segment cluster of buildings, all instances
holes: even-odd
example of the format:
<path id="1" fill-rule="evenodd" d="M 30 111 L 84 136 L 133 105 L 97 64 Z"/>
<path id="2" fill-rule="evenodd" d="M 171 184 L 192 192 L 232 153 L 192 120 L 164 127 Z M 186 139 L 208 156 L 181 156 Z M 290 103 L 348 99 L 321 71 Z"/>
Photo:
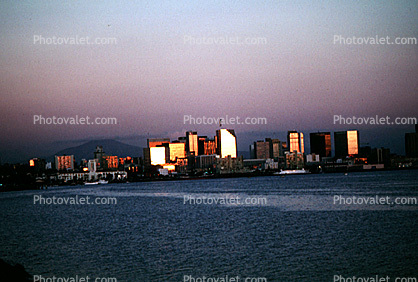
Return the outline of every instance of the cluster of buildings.
<path id="1" fill-rule="evenodd" d="M 55 156 L 55 162 L 47 163 L 41 159 L 34 158 L 29 161 L 29 166 L 39 173 L 44 168 L 56 171 L 55 180 L 64 183 L 73 182 L 77 183 L 102 179 L 112 181 L 125 181 L 131 174 L 138 178 L 153 178 L 163 176 L 180 176 L 195 175 L 199 176 L 257 172 L 262 171 L 294 170 L 306 168 L 313 172 L 325 172 L 355 170 L 376 169 L 411 166 L 412 163 L 399 162 L 391 156 L 389 148 L 372 148 L 368 146 L 360 146 L 359 130 L 339 131 L 333 133 L 334 150 L 332 150 L 331 132 L 315 132 L 309 134 L 310 146 L 310 154 L 305 153 L 305 138 L 303 132 L 293 131 L 288 131 L 286 140 L 267 138 L 253 142 L 249 147 L 250 153 L 249 159 L 238 156 L 236 135 L 234 129 L 218 129 L 213 137 L 199 136 L 196 131 L 188 131 L 176 140 L 168 138 L 152 138 L 147 140 L 147 147 L 143 149 L 143 157 L 120 157 L 105 154 L 102 146 L 97 146 L 94 152 L 94 159 L 84 160 L 77 164 L 73 155 Z M 418 158 L 418 126 L 415 126 L 415 132 L 405 134 L 406 157 L 413 159 Z"/>

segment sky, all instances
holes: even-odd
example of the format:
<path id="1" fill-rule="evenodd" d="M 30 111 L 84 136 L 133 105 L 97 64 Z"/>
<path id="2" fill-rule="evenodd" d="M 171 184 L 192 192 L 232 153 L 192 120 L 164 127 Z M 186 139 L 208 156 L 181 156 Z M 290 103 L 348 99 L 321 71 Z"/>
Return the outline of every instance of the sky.
<path id="1" fill-rule="evenodd" d="M 0 1 L 0 155 L 4 162 L 16 155 L 34 157 L 38 154 L 54 153 L 54 145 L 103 138 L 112 138 L 144 146 L 146 137 L 165 137 L 176 138 L 188 130 L 196 130 L 199 134 L 213 136 L 220 125 L 198 125 L 184 124 L 184 116 L 203 117 L 265 117 L 268 124 L 227 126 L 237 132 L 239 149 L 245 150 L 251 141 L 279 135 L 284 140 L 287 129 L 305 132 L 359 129 L 365 143 L 369 141 L 376 147 L 392 145 L 391 151 L 403 153 L 404 133 L 413 131 L 413 125 L 341 125 L 333 123 L 334 114 L 348 117 L 389 116 L 393 120 L 397 117 L 417 117 L 418 45 L 334 44 L 334 37 L 390 37 L 392 41 L 397 37 L 418 37 L 418 1 L 247 1 Z M 34 115 L 45 117 L 115 117 L 118 122 L 114 125 L 48 125 L 34 124 Z M 35 37 L 51 38 L 89 37 L 91 41 L 97 38 L 115 38 L 116 44 L 77 45 L 73 44 L 40 44 Z M 217 38 L 260 38 L 260 44 L 192 44 L 185 39 Z"/>

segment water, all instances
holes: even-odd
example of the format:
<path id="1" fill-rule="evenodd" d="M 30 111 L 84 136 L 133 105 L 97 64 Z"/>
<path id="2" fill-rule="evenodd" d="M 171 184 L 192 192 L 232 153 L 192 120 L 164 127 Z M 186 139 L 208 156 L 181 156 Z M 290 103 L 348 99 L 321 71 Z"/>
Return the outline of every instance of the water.
<path id="1" fill-rule="evenodd" d="M 52 188 L 47 190 L 0 193 L 1 216 L 0 239 L 0 258 L 10 262 L 23 264 L 30 274 L 46 277 L 70 277 L 76 275 L 94 277 L 114 277 L 121 281 L 183 281 L 184 276 L 211 277 L 239 276 L 242 282 L 245 277 L 265 277 L 269 281 L 333 281 L 333 276 L 353 277 L 373 276 L 386 277 L 418 277 L 418 205 L 342 205 L 333 203 L 334 195 L 351 196 L 418 196 L 418 171 L 410 171 L 286 176 L 162 182 L 120 184 L 90 187 L 81 186 Z M 65 197 L 73 196 L 112 197 L 117 198 L 117 205 L 33 205 L 34 195 Z M 266 198 L 267 204 L 244 205 L 228 204 L 196 205 L 184 204 L 184 195 L 215 197 Z"/>

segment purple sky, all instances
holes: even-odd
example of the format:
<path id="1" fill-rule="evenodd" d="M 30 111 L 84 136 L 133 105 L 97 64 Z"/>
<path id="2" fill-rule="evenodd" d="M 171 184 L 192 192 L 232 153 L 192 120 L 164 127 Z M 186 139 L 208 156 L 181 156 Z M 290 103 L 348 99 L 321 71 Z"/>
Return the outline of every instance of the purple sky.
<path id="1" fill-rule="evenodd" d="M 385 138 L 388 131 L 402 133 L 413 131 L 413 126 L 345 126 L 333 124 L 333 115 L 364 116 L 417 117 L 418 45 L 348 45 L 334 44 L 334 35 L 365 37 L 418 37 L 418 1 L 328 1 L 316 4 L 309 1 L 149 1 L 89 1 L 85 3 L 81 1 L 1 1 L 0 6 L 0 39 L 2 50 L 0 57 L 0 153 L 6 156 L 8 152 L 25 152 L 29 155 L 47 151 L 48 144 L 55 142 L 108 138 L 129 139 L 132 143 L 132 136 L 162 136 L 175 137 L 187 130 L 196 130 L 203 135 L 214 135 L 217 125 L 183 125 L 183 115 L 214 117 L 233 116 L 267 118 L 267 125 L 242 125 L 230 126 L 238 133 L 260 139 L 293 129 L 304 131 L 359 129 L 361 133 L 369 130 Z M 68 125 L 33 125 L 33 115 L 70 117 L 74 116 L 115 117 L 119 120 L 117 125 L 72 126 Z M 105 37 L 116 38 L 117 43 L 112 45 L 53 45 L 34 44 L 34 35 L 45 37 Z M 191 44 L 183 42 L 186 36 L 195 38 L 216 37 L 265 38 L 266 44 L 255 45 Z M 242 150 L 248 148 L 247 139 L 239 145 Z M 371 138 L 380 146 L 388 144 Z M 404 148 L 391 148 L 401 153 Z"/>

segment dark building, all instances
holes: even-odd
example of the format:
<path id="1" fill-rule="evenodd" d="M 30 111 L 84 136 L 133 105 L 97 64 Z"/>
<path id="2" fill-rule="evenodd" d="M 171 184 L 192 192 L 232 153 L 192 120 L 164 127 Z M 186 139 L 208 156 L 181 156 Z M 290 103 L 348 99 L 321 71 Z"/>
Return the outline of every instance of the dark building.
<path id="1" fill-rule="evenodd" d="M 356 129 L 351 131 L 346 131 L 334 132 L 335 153 L 335 157 L 340 158 L 344 158 L 348 156 L 354 156 L 359 154 L 359 133 Z"/>
<path id="2" fill-rule="evenodd" d="M 405 148 L 406 156 L 412 158 L 418 158 L 418 125 L 415 125 L 415 133 L 406 133 L 405 136 Z"/>
<path id="3" fill-rule="evenodd" d="M 326 157 L 330 157 L 331 155 L 331 137 L 330 132 L 320 132 L 316 133 L 310 133 L 310 138 L 311 154 L 316 154 L 320 156 L 321 158 Z"/>

